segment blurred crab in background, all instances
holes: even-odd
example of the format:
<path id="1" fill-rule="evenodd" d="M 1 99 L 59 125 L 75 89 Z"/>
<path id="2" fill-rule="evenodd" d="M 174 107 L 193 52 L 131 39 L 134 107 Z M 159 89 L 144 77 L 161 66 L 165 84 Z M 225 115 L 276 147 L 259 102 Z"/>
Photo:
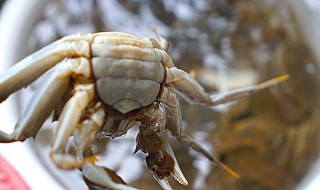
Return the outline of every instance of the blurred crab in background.
<path id="1" fill-rule="evenodd" d="M 56 39 L 75 32 L 88 32 L 116 30 L 141 36 L 150 36 L 152 26 L 156 27 L 158 31 L 166 37 L 170 43 L 169 53 L 177 66 L 191 75 L 208 91 L 223 91 L 248 85 L 288 72 L 292 76 L 288 82 L 270 91 L 265 91 L 227 106 L 208 109 L 196 106 L 191 107 L 180 100 L 182 116 L 179 126 L 184 125 L 184 132 L 195 139 L 208 150 L 213 149 L 218 159 L 216 163 L 222 161 L 240 174 L 241 178 L 235 178 L 223 171 L 214 169 L 211 165 L 203 164 L 202 159 L 181 149 L 175 143 L 171 143 L 181 166 L 191 185 L 185 189 L 247 189 L 253 186 L 257 189 L 293 189 L 303 179 L 317 158 L 318 148 L 319 113 L 317 100 L 319 88 L 316 62 L 299 32 L 290 8 L 286 1 L 266 0 L 234 1 L 222 0 L 212 1 L 208 0 L 190 1 L 168 0 L 162 1 L 96 0 L 90 1 L 82 0 L 52 1 L 45 10 L 45 19 L 36 26 L 30 41 L 37 49 Z M 158 189 L 150 175 L 145 174 L 138 180 L 129 183 L 133 186 Z M 112 132 L 125 133 L 127 129 L 103 128 L 96 134 L 100 137 L 112 137 Z M 167 110 L 165 104 L 150 104 L 148 109 L 159 110 L 153 113 L 161 115 L 161 110 Z M 114 122 L 124 121 L 119 112 L 107 110 L 106 115 L 112 115 Z M 89 156 L 88 162 L 92 162 L 92 152 L 84 150 L 84 157 Z M 55 117 L 60 115 L 64 99 L 55 111 Z M 64 96 L 67 100 L 72 95 L 70 87 Z M 159 179 L 163 186 L 170 187 L 164 178 Z M 137 138 L 138 146 L 144 140 L 143 135 Z M 159 138 L 162 143 L 166 134 L 164 131 Z M 140 108 L 132 112 L 144 112 L 146 108 Z M 166 114 L 166 126 L 171 123 Z M 139 150 L 147 149 L 137 146 Z M 108 146 L 113 141 L 107 141 Z"/>

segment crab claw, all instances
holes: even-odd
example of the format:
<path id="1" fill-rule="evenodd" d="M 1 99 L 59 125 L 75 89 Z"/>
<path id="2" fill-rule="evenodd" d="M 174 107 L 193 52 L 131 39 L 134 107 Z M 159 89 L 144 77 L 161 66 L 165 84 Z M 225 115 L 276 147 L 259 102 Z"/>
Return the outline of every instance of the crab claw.
<path id="1" fill-rule="evenodd" d="M 163 189 L 168 190 L 172 190 L 172 188 L 168 181 L 167 177 L 172 176 L 176 181 L 185 186 L 189 185 L 181 170 L 176 159 L 172 149 L 168 143 L 163 139 L 159 137 L 161 143 L 160 144 L 157 151 L 152 151 L 151 153 L 149 152 L 148 156 L 146 158 L 147 165 L 149 169 L 153 172 L 154 177 Z"/>
<path id="2" fill-rule="evenodd" d="M 153 175 L 155 179 L 164 190 L 173 190 L 173 189 L 170 184 L 167 178 L 168 177 L 166 177 L 162 179 L 154 172 L 153 171 Z"/>

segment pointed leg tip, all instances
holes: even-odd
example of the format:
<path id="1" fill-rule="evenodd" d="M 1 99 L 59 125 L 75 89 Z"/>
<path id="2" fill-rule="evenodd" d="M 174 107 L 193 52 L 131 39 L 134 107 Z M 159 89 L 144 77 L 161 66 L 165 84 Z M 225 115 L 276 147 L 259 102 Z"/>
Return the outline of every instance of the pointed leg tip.
<path id="1" fill-rule="evenodd" d="M 217 165 L 223 169 L 228 173 L 234 177 L 236 178 L 240 178 L 240 176 L 233 170 L 218 160 L 219 159 L 214 158 L 212 162 L 213 163 Z"/>
<path id="2" fill-rule="evenodd" d="M 224 169 L 231 175 L 236 178 L 240 178 L 240 176 L 234 171 L 228 167 L 224 165 Z"/>
<path id="3" fill-rule="evenodd" d="M 189 185 L 187 181 L 183 183 L 180 183 L 184 186 L 188 186 Z"/>
<path id="4" fill-rule="evenodd" d="M 271 87 L 272 86 L 278 85 L 278 84 L 283 82 L 290 78 L 290 75 L 289 74 L 285 74 L 285 75 L 280 76 L 267 81 L 261 83 L 256 85 L 255 87 L 255 91 Z"/>
<path id="5" fill-rule="evenodd" d="M 278 83 L 280 83 L 290 78 L 290 75 L 289 74 L 285 74 L 285 75 L 280 76 L 274 79 L 272 79 Z"/>

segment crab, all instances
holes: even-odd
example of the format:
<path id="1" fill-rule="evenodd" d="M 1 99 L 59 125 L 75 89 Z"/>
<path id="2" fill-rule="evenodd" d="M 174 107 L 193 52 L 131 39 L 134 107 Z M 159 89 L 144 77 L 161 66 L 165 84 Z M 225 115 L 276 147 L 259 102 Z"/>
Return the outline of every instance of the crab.
<path id="1" fill-rule="evenodd" d="M 95 164 L 96 159 L 91 147 L 92 142 L 99 136 L 114 138 L 124 135 L 129 129 L 134 127 L 139 128 L 134 154 L 139 150 L 146 154 L 146 164 L 161 187 L 166 190 L 172 189 L 167 179 L 171 176 L 182 185 L 189 185 L 179 166 L 172 149 L 166 139 L 161 135 L 163 131 L 169 131 L 181 144 L 194 150 L 204 156 L 210 161 L 220 166 L 232 175 L 238 177 L 236 173 L 215 158 L 199 144 L 182 132 L 182 121 L 177 94 L 192 104 L 207 106 L 213 106 L 232 101 L 251 94 L 256 91 L 275 85 L 287 79 L 289 75 L 284 75 L 259 84 L 234 90 L 220 94 L 209 95 L 199 83 L 186 72 L 174 66 L 171 57 L 167 54 L 168 44 L 163 38 L 158 36 L 157 40 L 153 38 L 141 38 L 129 34 L 117 32 L 103 32 L 92 34 L 75 34 L 64 37 L 25 58 L 0 75 L 0 102 L 4 101 L 11 94 L 28 85 L 49 70 L 54 70 L 49 78 L 39 87 L 26 109 L 19 118 L 12 134 L 8 134 L 0 131 L 0 143 L 7 143 L 24 140 L 30 137 L 35 137 L 46 119 L 53 111 L 53 120 L 58 122 L 52 141 L 50 156 L 53 163 L 59 168 L 67 170 L 80 169 L 87 184 L 92 189 L 113 189 L 130 190 L 135 188 L 127 184 L 113 170 Z M 65 150 L 70 136 L 74 136 L 74 145 L 76 152 L 72 154 Z"/>

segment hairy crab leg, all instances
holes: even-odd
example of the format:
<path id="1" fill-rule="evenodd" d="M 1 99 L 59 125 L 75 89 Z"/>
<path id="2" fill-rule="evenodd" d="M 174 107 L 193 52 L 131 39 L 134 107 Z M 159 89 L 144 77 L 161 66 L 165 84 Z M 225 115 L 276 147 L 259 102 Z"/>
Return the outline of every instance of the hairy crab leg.
<path id="1" fill-rule="evenodd" d="M 31 136 L 35 136 L 40 128 L 44 122 L 61 98 L 67 88 L 69 84 L 69 76 L 71 72 L 68 68 L 64 67 L 63 62 L 60 68 L 57 69 L 50 78 L 45 81 L 37 91 L 28 105 L 26 109 L 20 117 L 16 125 L 13 133 L 9 135 L 2 132 L 0 132 L 0 142 L 4 142 L 23 141 L 27 138 Z"/>
<path id="2" fill-rule="evenodd" d="M 82 160 L 86 161 L 87 158 L 89 161 L 94 158 L 91 150 L 90 143 L 94 140 L 96 132 L 100 129 L 104 122 L 106 114 L 100 103 L 98 103 L 92 108 L 88 108 L 86 112 L 90 112 L 91 113 L 86 113 L 88 118 L 81 122 L 75 131 L 74 136 L 74 146 L 76 150 L 77 154 L 77 159 L 81 161 Z M 107 168 L 101 166 L 97 166 L 89 162 L 85 165 L 82 166 L 82 172 L 86 183 L 90 189 L 103 189 L 108 188 L 108 189 L 131 190 L 137 190 L 132 187 L 127 185 L 114 171 Z"/>
<path id="3" fill-rule="evenodd" d="M 93 164 L 95 160 L 89 145 L 94 140 L 96 132 L 100 129 L 104 122 L 106 115 L 101 103 L 97 103 L 94 107 L 88 107 L 86 111 L 86 119 L 77 125 L 77 119 L 80 117 L 78 113 L 83 113 L 82 108 L 87 107 L 84 105 L 77 107 L 80 100 L 82 105 L 89 102 L 91 98 L 85 100 L 84 96 L 89 96 L 84 94 L 81 95 L 76 92 L 75 97 L 76 100 L 70 100 L 63 110 L 59 119 L 62 124 L 58 128 L 55 136 L 59 136 L 62 138 L 55 137 L 54 140 L 52 150 L 57 153 L 51 153 L 51 157 L 58 166 L 65 169 L 81 168 L 86 184 L 92 189 L 102 189 L 109 188 L 107 189 L 135 190 L 136 188 L 127 185 L 114 171 L 102 166 L 97 166 Z M 72 135 L 74 130 L 74 143 L 77 156 L 67 154 L 63 154 L 63 148 L 67 142 L 68 137 Z M 87 92 L 91 97 L 93 88 L 89 87 Z M 60 148 L 55 148 L 54 146 L 58 147 Z M 79 91 L 85 90 L 83 89 Z M 68 117 L 72 115 L 72 117 Z"/>
<path id="4" fill-rule="evenodd" d="M 210 106 L 213 106 L 226 103 L 239 99 L 243 97 L 248 96 L 260 90 L 274 86 L 288 79 L 289 77 L 289 75 L 282 75 L 282 76 L 274 78 L 270 80 L 260 83 L 256 85 L 249 86 L 242 88 L 232 90 L 227 92 L 221 93 L 215 95 L 211 95 L 211 101 Z"/>
<path id="5" fill-rule="evenodd" d="M 56 105 L 61 99 L 65 92 L 68 87 L 70 78 L 74 76 L 89 78 L 91 74 L 89 60 L 85 58 L 73 58 L 59 64 L 55 69 L 53 73 L 41 86 L 37 91 L 28 105 L 26 109 L 20 117 L 18 121 L 12 134 L 6 134 L 0 131 L 0 142 L 5 142 L 22 141 L 31 136 L 35 137 L 38 131 L 46 119 L 50 114 Z"/>
<path id="6" fill-rule="evenodd" d="M 220 94 L 209 96 L 205 91 L 201 85 L 186 72 L 175 67 L 171 67 L 169 63 L 167 68 L 166 66 L 166 77 L 164 82 L 191 104 L 205 105 L 209 106 L 213 106 L 225 103 L 236 100 L 243 97 L 247 96 L 259 90 L 267 88 L 278 84 L 289 78 L 289 75 L 284 75 L 259 84 L 251 86 L 233 90 Z M 166 110 L 168 115 L 167 128 L 171 131 L 172 135 L 176 137 L 178 141 L 187 147 L 189 147 L 206 157 L 211 161 L 215 163 L 224 169 L 229 173 L 235 177 L 239 177 L 236 173 L 226 166 L 222 164 L 219 160 L 215 158 L 209 153 L 200 145 L 196 142 L 190 137 L 181 133 L 181 115 L 180 110 L 179 103 L 175 95 L 169 92 L 168 88 L 164 88 L 163 93 L 158 97 L 166 104 Z"/>
<path id="7" fill-rule="evenodd" d="M 81 168 L 85 164 L 89 162 L 93 162 L 95 160 L 92 158 L 87 158 L 83 160 L 79 160 L 76 156 L 66 153 L 65 152 L 65 148 L 68 142 L 69 137 L 72 136 L 78 125 L 83 111 L 92 100 L 94 96 L 94 84 L 89 84 L 87 85 L 80 85 L 75 87 L 75 92 L 73 96 L 68 100 L 61 113 L 59 117 L 59 122 L 55 132 L 53 138 L 50 156 L 52 161 L 56 164 L 56 166 L 62 169 L 72 169 Z"/>
<path id="8" fill-rule="evenodd" d="M 77 156 L 79 160 L 84 160 L 82 159 L 88 155 L 86 155 L 86 150 L 91 149 L 90 145 L 95 138 L 97 131 L 99 131 L 103 124 L 106 116 L 106 114 L 100 102 L 99 102 L 94 105 L 94 107 L 88 107 L 85 112 L 85 114 L 87 119 L 84 120 L 79 123 L 73 135 L 74 137 L 74 148 L 75 146 Z"/>
<path id="9" fill-rule="evenodd" d="M 183 145 L 188 148 L 192 148 L 192 149 L 205 157 L 210 161 L 216 164 L 220 167 L 227 171 L 230 174 L 237 178 L 240 177 L 236 173 L 217 159 L 214 157 L 205 149 L 202 146 L 187 135 L 183 134 L 181 128 L 182 130 L 182 121 L 180 107 L 178 100 L 175 94 L 170 92 L 168 88 L 164 88 L 163 92 L 160 98 L 164 102 L 165 106 L 166 118 L 167 118 L 166 129 L 168 129 L 175 138 Z"/>
<path id="10" fill-rule="evenodd" d="M 74 56 L 79 57 L 83 56 L 84 57 L 90 58 L 90 48 L 91 34 L 79 34 L 77 35 L 73 35 L 67 36 L 49 45 L 30 55 L 19 62 L 0 75 L 0 103 L 6 99 L 9 95 L 18 90 L 26 86 L 31 83 L 48 70 L 65 58 Z"/>
<path id="11" fill-rule="evenodd" d="M 289 78 L 289 75 L 284 75 L 270 80 L 259 84 L 237 89 L 211 96 L 207 94 L 201 85 L 186 72 L 175 67 L 166 68 L 166 72 L 167 76 L 166 75 L 165 83 L 172 87 L 175 91 L 191 104 L 205 105 L 209 106 L 213 106 L 233 101 L 243 97 L 248 96 L 255 92 L 269 87 L 274 86 L 284 81 Z"/>

